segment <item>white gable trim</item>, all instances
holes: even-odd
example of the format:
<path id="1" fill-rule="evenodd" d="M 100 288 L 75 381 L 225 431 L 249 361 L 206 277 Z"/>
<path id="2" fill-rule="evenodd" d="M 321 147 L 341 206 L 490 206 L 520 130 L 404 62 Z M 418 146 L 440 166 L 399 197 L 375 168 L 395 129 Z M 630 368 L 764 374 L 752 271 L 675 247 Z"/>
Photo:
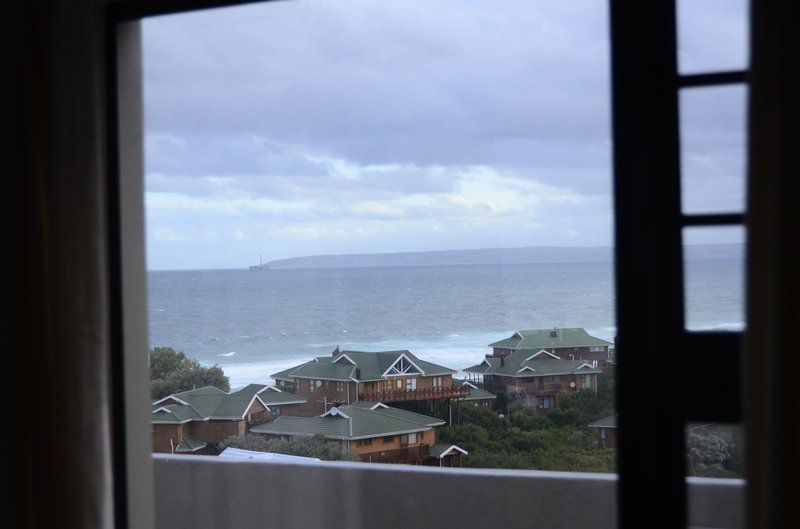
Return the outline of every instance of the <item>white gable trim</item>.
<path id="1" fill-rule="evenodd" d="M 455 451 L 459 452 L 464 455 L 468 455 L 467 451 L 455 445 L 452 445 L 444 451 L 439 457 L 439 459 L 441 459 L 450 454 L 451 452 Z"/>
<path id="2" fill-rule="evenodd" d="M 150 412 L 152 413 L 156 413 L 162 411 L 172 414 L 174 414 L 174 412 L 173 411 L 168 409 L 165 407 L 160 407 Z"/>
<path id="3" fill-rule="evenodd" d="M 257 392 L 257 394 L 259 394 L 265 391 L 270 390 L 278 392 L 282 392 L 282 390 L 278 389 L 278 388 L 272 385 L 265 385 L 262 389 Z"/>
<path id="4" fill-rule="evenodd" d="M 335 407 L 323 414 L 319 417 L 334 416 L 339 416 L 346 419 L 351 419 L 348 415 L 343 412 L 342 412 L 337 408 Z"/>
<path id="5" fill-rule="evenodd" d="M 529 366 L 525 366 L 523 367 L 516 372 L 519 373 L 520 373 L 526 370 L 528 370 L 534 373 L 537 373 L 537 371 Z"/>
<path id="6" fill-rule="evenodd" d="M 561 358 L 556 355 L 552 353 L 551 353 L 544 349 L 541 349 L 541 350 L 532 355 L 524 360 L 527 361 L 531 360 L 542 354 L 546 354 L 555 359 L 559 359 Z"/>
<path id="7" fill-rule="evenodd" d="M 468 381 L 465 380 L 462 384 L 462 386 L 466 385 L 474 389 L 478 389 L 479 388 Z"/>
<path id="8" fill-rule="evenodd" d="M 154 405 L 156 405 L 170 399 L 175 400 L 177 403 L 185 405 L 190 405 L 188 403 L 180 399 L 179 399 L 173 395 L 169 395 L 165 397 L 152 403 Z"/>
<path id="9" fill-rule="evenodd" d="M 388 373 L 394 368 L 395 369 L 395 365 L 399 363 L 401 360 L 405 360 L 407 362 L 416 369 L 417 369 L 418 373 L 412 373 L 415 374 L 420 374 L 425 376 L 425 372 L 416 364 L 403 353 L 401 353 L 399 357 L 393 362 L 381 376 L 383 377 L 394 376 L 402 376 L 412 374 L 407 372 L 403 373 L 389 375 Z"/>
<path id="10" fill-rule="evenodd" d="M 486 366 L 491 367 L 491 363 L 487 360 L 489 359 L 484 358 L 484 359 L 480 365 L 484 365 L 485 364 Z"/>
<path id="11" fill-rule="evenodd" d="M 390 407 L 382 403 L 379 402 L 368 409 L 373 410 L 374 410 L 378 408 L 382 408 L 387 409 Z"/>
<path id="12" fill-rule="evenodd" d="M 332 363 L 336 363 L 343 358 L 344 358 L 353 365 L 357 365 L 357 363 L 353 361 L 350 357 L 343 353 L 340 353 L 333 361 Z"/>

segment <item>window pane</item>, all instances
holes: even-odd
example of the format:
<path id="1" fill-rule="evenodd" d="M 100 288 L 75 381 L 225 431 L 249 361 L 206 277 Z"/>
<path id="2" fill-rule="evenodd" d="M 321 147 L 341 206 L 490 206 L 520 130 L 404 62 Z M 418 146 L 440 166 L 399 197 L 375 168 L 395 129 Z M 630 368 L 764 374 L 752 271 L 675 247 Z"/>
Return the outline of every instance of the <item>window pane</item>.
<path id="1" fill-rule="evenodd" d="M 741 330 L 745 327 L 744 298 L 745 229 L 741 227 L 730 227 L 696 228 L 684 228 L 683 234 L 684 254 L 685 326 L 688 330 Z"/>
<path id="2" fill-rule="evenodd" d="M 678 42 L 678 57 L 679 71 L 684 74 L 691 73 L 744 69 L 748 67 L 749 59 L 748 45 L 749 39 L 748 8 L 748 0 L 677 0 Z"/>
<path id="3" fill-rule="evenodd" d="M 741 212 L 745 211 L 746 132 L 747 85 L 735 85 L 719 87 L 683 89 L 680 93 L 681 173 L 682 207 L 683 213 L 730 212 Z"/>
<path id="4" fill-rule="evenodd" d="M 596 422 L 613 416 L 615 332 L 608 97 L 608 40 L 605 4 L 589 1 L 577 7 L 543 3 L 313 1 L 272 3 L 154 18 L 144 23 L 146 146 L 146 192 L 152 362 L 163 379 L 154 386 L 154 398 L 177 396 L 157 414 L 158 452 L 216 453 L 232 443 L 263 451 L 297 450 L 300 444 L 321 459 L 479 467 L 614 472 L 614 444 L 598 442 Z M 339 439 L 335 450 L 296 432 L 314 432 L 371 416 L 375 439 Z M 198 399 L 226 411 L 251 402 L 250 391 L 277 413 L 259 409 L 259 420 L 216 425 Z M 427 416 L 425 428 L 408 428 L 389 419 L 398 410 Z M 209 376 L 183 376 L 186 366 Z M 497 372 L 481 371 L 485 357 Z"/>
<path id="5" fill-rule="evenodd" d="M 744 477 L 745 431 L 742 423 L 722 423 L 692 422 L 686 424 L 684 433 L 686 449 L 686 474 L 688 478 L 687 495 L 688 516 L 695 526 L 742 527 L 745 516 Z"/>

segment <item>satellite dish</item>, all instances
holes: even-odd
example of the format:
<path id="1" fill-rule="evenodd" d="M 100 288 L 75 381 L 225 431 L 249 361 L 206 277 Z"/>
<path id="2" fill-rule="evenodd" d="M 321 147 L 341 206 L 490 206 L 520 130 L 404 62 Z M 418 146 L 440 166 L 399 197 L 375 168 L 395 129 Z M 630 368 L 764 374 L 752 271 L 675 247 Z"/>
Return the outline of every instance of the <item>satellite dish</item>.
<path id="1" fill-rule="evenodd" d="M 576 384 L 575 381 L 571 381 L 570 384 L 569 384 L 571 388 L 575 388 Z"/>

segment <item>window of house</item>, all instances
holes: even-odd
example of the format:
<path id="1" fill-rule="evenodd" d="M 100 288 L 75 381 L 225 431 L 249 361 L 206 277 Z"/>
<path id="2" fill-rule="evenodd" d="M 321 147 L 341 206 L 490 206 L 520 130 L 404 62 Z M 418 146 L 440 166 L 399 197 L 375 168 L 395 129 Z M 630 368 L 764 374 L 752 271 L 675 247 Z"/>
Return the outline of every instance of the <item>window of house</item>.
<path id="1" fill-rule="evenodd" d="M 555 396 L 550 395 L 546 396 L 538 397 L 538 409 L 550 409 L 555 407 Z"/>
<path id="2" fill-rule="evenodd" d="M 345 389 L 345 383 L 343 382 L 336 382 L 336 391 L 339 392 L 343 392 Z"/>
<path id="3" fill-rule="evenodd" d="M 372 444 L 372 439 L 361 439 L 359 440 L 358 441 L 358 445 L 361 446 L 368 446 Z"/>
<path id="4" fill-rule="evenodd" d="M 384 443 L 389 443 L 393 442 L 394 438 L 394 436 L 385 436 L 383 439 Z"/>
<path id="5" fill-rule="evenodd" d="M 417 442 L 417 434 L 415 433 L 410 433 L 412 434 L 408 434 L 408 438 L 407 443 L 410 444 L 416 444 Z"/>

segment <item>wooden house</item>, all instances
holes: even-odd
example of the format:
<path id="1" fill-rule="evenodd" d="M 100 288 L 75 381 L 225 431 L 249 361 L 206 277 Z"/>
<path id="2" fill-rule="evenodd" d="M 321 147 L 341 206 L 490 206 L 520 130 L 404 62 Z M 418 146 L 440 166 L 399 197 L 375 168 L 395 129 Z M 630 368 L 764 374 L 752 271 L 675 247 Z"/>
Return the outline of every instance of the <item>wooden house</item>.
<path id="1" fill-rule="evenodd" d="M 315 413 L 324 413 L 332 407 L 364 401 L 394 404 L 452 399 L 462 399 L 470 395 L 470 390 L 468 386 L 454 384 L 452 378 L 455 370 L 423 360 L 406 350 L 374 352 L 352 351 L 342 351 L 337 347 L 330 356 L 317 357 L 307 362 L 272 375 L 277 386 L 307 398 L 306 410 Z"/>
<path id="2" fill-rule="evenodd" d="M 155 401 L 152 405 L 151 420 L 153 439 L 153 452 L 166 453 L 206 454 L 215 452 L 215 445 L 230 436 L 243 435 L 249 427 L 269 421 L 276 417 L 297 412 L 300 406 L 306 403 L 306 398 L 267 385 L 251 384 L 234 392 L 227 393 L 215 387 L 210 386 L 174 394 Z"/>
<path id="3" fill-rule="evenodd" d="M 500 358 L 505 357 L 519 350 L 546 351 L 564 360 L 580 360 L 588 362 L 594 367 L 598 366 L 603 367 L 608 360 L 613 343 L 590 335 L 584 328 L 557 328 L 551 329 L 522 330 L 516 331 L 510 337 L 488 345 L 493 348 L 490 357 Z"/>
<path id="4" fill-rule="evenodd" d="M 583 360 L 565 360 L 546 350 L 534 350 L 520 349 L 503 356 L 488 356 L 479 364 L 465 369 L 470 383 L 492 392 L 504 392 L 514 397 L 518 403 L 527 408 L 535 408 L 544 411 L 558 406 L 560 395 L 565 392 L 575 392 L 582 389 L 588 389 L 597 392 L 597 376 L 602 373 L 601 369 Z"/>
<path id="5" fill-rule="evenodd" d="M 342 453 L 356 455 L 364 462 L 420 464 L 451 466 L 453 458 L 468 454 L 465 450 L 455 446 L 437 445 L 435 427 L 446 424 L 443 420 L 377 403 L 361 401 L 333 408 L 321 415 L 314 417 L 296 417 L 282 416 L 271 422 L 250 428 L 250 432 L 272 438 L 284 438 L 296 436 L 320 436 L 339 444 Z"/>

